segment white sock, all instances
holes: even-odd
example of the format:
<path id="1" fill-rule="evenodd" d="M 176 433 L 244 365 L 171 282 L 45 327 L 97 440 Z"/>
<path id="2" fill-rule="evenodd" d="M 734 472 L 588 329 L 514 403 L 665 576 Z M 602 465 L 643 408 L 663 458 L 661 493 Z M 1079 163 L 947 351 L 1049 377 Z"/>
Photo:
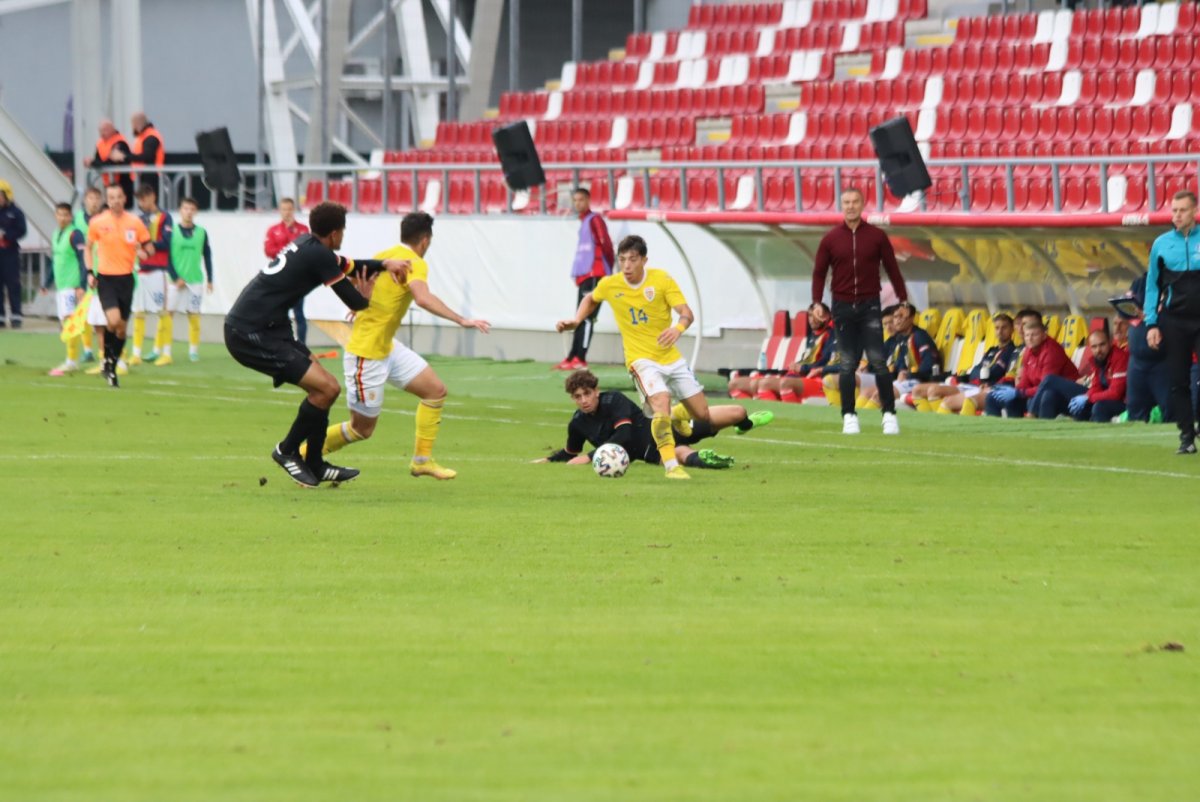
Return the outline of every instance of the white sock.
<path id="1" fill-rule="evenodd" d="M 679 466 L 678 460 L 671 460 L 664 464 L 664 469 L 668 472 Z"/>

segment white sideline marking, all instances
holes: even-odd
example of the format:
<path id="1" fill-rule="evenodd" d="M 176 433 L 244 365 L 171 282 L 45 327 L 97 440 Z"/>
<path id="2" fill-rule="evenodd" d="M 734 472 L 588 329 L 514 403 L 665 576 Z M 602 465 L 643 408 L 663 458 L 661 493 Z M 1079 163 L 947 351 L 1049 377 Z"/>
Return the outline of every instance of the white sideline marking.
<path id="1" fill-rule="evenodd" d="M 894 454 L 905 457 L 926 457 L 944 460 L 953 460 L 1010 465 L 1020 467 L 1043 467 L 1070 470 L 1086 470 L 1099 472 L 1171 478 L 1194 479 L 1200 478 L 1200 474 L 1196 474 L 1080 463 L 1068 463 L 1043 460 L 1032 460 L 1004 457 L 913 450 L 898 448 L 864 446 L 819 442 L 782 440 L 757 437 L 754 441 L 768 444 L 822 448 L 828 448 L 853 451 Z"/>

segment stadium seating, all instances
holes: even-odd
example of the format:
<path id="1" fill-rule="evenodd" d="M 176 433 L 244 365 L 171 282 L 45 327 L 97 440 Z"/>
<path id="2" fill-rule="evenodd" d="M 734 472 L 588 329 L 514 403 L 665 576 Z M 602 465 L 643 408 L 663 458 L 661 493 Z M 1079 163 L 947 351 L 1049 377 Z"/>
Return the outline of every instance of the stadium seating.
<path id="1" fill-rule="evenodd" d="M 385 154 L 384 164 L 415 168 L 388 174 L 387 209 L 420 203 L 429 182 L 446 180 L 441 170 L 423 171 L 421 165 L 495 165 L 490 135 L 494 126 L 529 119 L 543 162 L 550 164 L 546 208 L 557 208 L 559 191 L 576 179 L 565 166 L 586 170 L 596 208 L 640 206 L 675 209 L 761 208 L 767 211 L 834 210 L 834 163 L 872 159 L 867 129 L 898 114 L 907 116 L 928 159 L 998 159 L 997 166 L 974 167 L 964 188 L 961 168 L 933 166 L 925 207 L 932 212 L 960 210 L 965 196 L 970 211 L 1047 213 L 1059 202 L 1063 211 L 1141 213 L 1165 208 L 1173 191 L 1196 184 L 1196 162 L 1157 163 L 1153 174 L 1130 157 L 1200 152 L 1200 54 L 1195 2 L 1168 2 L 1137 7 L 967 17 L 954 21 L 952 43 L 921 47 L 905 25 L 926 16 L 925 0 L 780 0 L 691 6 L 685 28 L 628 35 L 621 59 L 564 64 L 557 83 L 546 91 L 502 93 L 496 119 L 440 123 L 433 147 Z M 477 194 L 473 179 L 452 180 L 440 199 L 443 212 L 506 211 L 511 197 L 496 173 L 483 176 Z M 799 170 L 784 165 L 763 169 L 760 199 L 752 170 L 730 172 L 721 183 L 715 170 L 688 164 L 716 160 L 730 162 L 820 162 Z M 1105 182 L 1095 165 L 1003 165 L 1005 159 L 1111 158 Z M 844 167 L 840 180 L 862 186 L 871 201 L 875 196 L 875 168 Z M 383 209 L 382 185 L 362 185 L 352 196 L 363 212 Z M 305 200 L 345 196 L 345 186 L 312 186 Z M 635 162 L 639 157 L 679 166 L 655 170 L 647 182 Z M 908 208 L 885 190 L 886 208 Z M 858 65 L 846 79 L 842 59 Z"/>

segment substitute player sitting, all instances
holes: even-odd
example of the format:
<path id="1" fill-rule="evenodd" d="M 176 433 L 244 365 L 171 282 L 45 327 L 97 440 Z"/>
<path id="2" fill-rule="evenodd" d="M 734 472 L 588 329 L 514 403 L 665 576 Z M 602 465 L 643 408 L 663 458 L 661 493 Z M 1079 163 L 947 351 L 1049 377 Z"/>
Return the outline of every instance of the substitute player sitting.
<path id="1" fill-rule="evenodd" d="M 429 266 L 423 257 L 430 248 L 433 235 L 433 218 L 423 211 L 405 215 L 401 223 L 401 244 L 375 255 L 378 260 L 405 260 L 411 264 L 411 271 L 404 286 L 386 282 L 376 285 L 367 307 L 356 314 L 351 338 L 345 348 L 344 363 L 350 421 L 328 427 L 323 451 L 327 454 L 373 435 L 382 409 L 385 386 L 391 384 L 418 397 L 414 454 L 410 467 L 411 475 L 447 480 L 455 478 L 456 471 L 441 466 L 431 458 L 447 394 L 446 386 L 422 357 L 393 338 L 412 302 L 428 312 L 465 328 L 474 328 L 487 335 L 491 325 L 485 320 L 464 318 L 449 308 L 428 286 Z"/>
<path id="2" fill-rule="evenodd" d="M 621 272 L 601 279 L 594 290 L 583 297 L 574 319 L 559 321 L 555 328 L 560 332 L 576 329 L 590 316 L 600 302 L 608 300 L 621 334 L 626 364 L 646 404 L 652 412 L 650 429 L 668 479 L 690 479 L 677 459 L 671 423 L 671 396 L 679 399 L 696 422 L 709 420 L 709 409 L 700 384 L 674 344 L 694 320 L 694 316 L 675 280 L 664 271 L 647 267 L 647 244 L 639 235 L 624 237 L 618 247 L 618 262 Z M 678 314 L 678 321 L 672 326 L 672 311 Z"/>
<path id="3" fill-rule="evenodd" d="M 596 448 L 605 443 L 614 443 L 624 448 L 631 460 L 641 460 L 651 464 L 659 464 L 660 456 L 655 441 L 650 432 L 650 424 L 641 410 L 620 391 L 599 392 L 597 377 L 588 370 L 581 370 L 568 375 L 564 387 L 578 408 L 568 426 L 567 442 L 564 448 L 534 462 L 565 462 L 569 464 L 588 464 L 593 454 L 583 452 L 586 444 Z M 693 450 L 690 445 L 715 435 L 722 429 L 736 425 L 741 432 L 754 426 L 744 408 L 736 405 L 718 405 L 710 408 L 710 420 L 694 422 L 687 433 L 678 429 L 674 431 L 677 458 L 689 467 L 717 469 L 730 468 L 735 460 L 711 450 Z"/>

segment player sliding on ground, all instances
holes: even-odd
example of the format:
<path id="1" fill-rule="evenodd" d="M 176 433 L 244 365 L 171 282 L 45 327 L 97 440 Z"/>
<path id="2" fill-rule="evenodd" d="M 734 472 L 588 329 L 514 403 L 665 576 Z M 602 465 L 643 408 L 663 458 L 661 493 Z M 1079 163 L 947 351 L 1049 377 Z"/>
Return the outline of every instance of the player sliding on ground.
<path id="1" fill-rule="evenodd" d="M 566 380 L 565 388 L 578 408 L 568 426 L 567 442 L 564 448 L 534 462 L 565 462 L 569 464 L 589 464 L 592 457 L 591 453 L 584 453 L 584 446 L 590 444 L 594 449 L 608 442 L 620 445 L 632 459 L 658 465 L 661 459 L 647 419 L 640 409 L 622 393 L 615 391 L 599 392 L 597 377 L 587 370 L 573 372 Z M 739 434 L 769 423 L 774 417 L 771 412 L 761 411 L 748 415 L 745 409 L 735 404 L 709 407 L 710 420 L 690 422 L 685 428 L 676 424 L 673 431 L 676 457 L 689 467 L 719 469 L 730 468 L 735 460 L 709 449 L 693 450 L 690 446 L 704 439 L 715 436 L 721 429 L 736 426 Z"/>
<path id="2" fill-rule="evenodd" d="M 238 363 L 272 377 L 276 387 L 291 382 L 308 392 L 286 437 L 275 448 L 271 456 L 300 486 L 315 487 L 322 481 L 341 482 L 355 478 L 360 471 L 327 464 L 322 457 L 330 409 L 341 391 L 337 379 L 322 367 L 306 346 L 295 339 L 287 312 L 318 286 L 328 285 L 347 306 L 356 311 L 366 309 L 380 271 L 387 271 L 392 278 L 384 284 L 401 283 L 406 279 L 410 264 L 402 259 L 352 261 L 333 253 L 341 247 L 346 225 L 345 207 L 329 202 L 318 204 L 310 213 L 311 234 L 304 234 L 284 248 L 243 290 L 225 318 L 225 342 L 231 354 Z M 307 460 L 299 454 L 301 444 L 307 444 Z"/>
<path id="3" fill-rule="evenodd" d="M 433 235 L 433 218 L 423 211 L 405 215 L 401 223 L 401 244 L 375 255 L 377 259 L 401 259 L 412 264 L 406 285 L 396 285 L 386 282 L 376 286 L 366 309 L 356 313 L 351 337 L 345 348 L 344 364 L 350 420 L 329 427 L 324 446 L 325 455 L 373 435 L 382 409 L 385 385 L 391 384 L 420 398 L 416 415 L 416 437 L 410 471 L 413 476 L 431 476 L 440 480 L 454 479 L 456 471 L 441 466 L 431 458 L 447 393 L 446 388 L 436 373 L 421 356 L 393 338 L 411 304 L 415 301 L 420 308 L 465 328 L 474 328 L 487 335 L 491 325 L 485 320 L 467 319 L 452 310 L 428 288 L 429 267 L 423 257 L 430 247 Z"/>
<path id="4" fill-rule="evenodd" d="M 626 364 L 644 401 L 652 412 L 650 430 L 668 479 L 690 479 L 676 457 L 670 412 L 672 395 L 681 401 L 694 420 L 708 422 L 709 408 L 701 386 L 674 344 L 695 319 L 675 280 L 664 271 L 647 267 L 647 244 L 640 236 L 632 235 L 624 238 L 618 246 L 617 260 L 621 272 L 601 279 L 592 292 L 584 296 L 573 319 L 560 321 L 555 326 L 559 332 L 573 330 L 583 323 L 602 301 L 608 301 L 621 334 Z M 672 326 L 672 311 L 678 314 L 678 321 Z"/>

